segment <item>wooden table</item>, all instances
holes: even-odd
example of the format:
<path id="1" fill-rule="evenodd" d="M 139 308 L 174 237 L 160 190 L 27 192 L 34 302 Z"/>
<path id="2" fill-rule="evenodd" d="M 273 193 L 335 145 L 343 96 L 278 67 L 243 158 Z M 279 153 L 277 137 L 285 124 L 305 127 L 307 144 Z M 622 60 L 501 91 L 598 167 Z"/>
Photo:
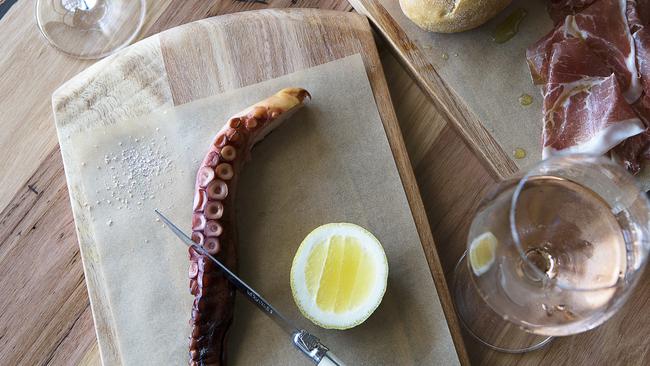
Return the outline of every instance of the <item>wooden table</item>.
<path id="1" fill-rule="evenodd" d="M 34 0 L 19 0 L 0 21 L 0 128 L 0 221 L 0 365 L 76 364 L 97 366 L 100 362 L 63 170 L 50 108 L 50 95 L 56 87 L 92 63 L 64 56 L 48 45 L 38 32 L 33 15 Z M 446 118 L 420 90 L 386 47 L 381 47 L 383 65 L 412 164 L 414 168 L 442 262 L 448 276 L 463 250 L 468 224 L 479 199 L 494 180 L 448 124 Z M 509 355 L 490 351 L 465 336 L 471 359 L 474 364 L 649 364 L 650 347 L 640 349 L 618 336 L 623 328 L 634 327 L 635 323 L 623 314 L 593 332 L 557 340 L 543 350 L 523 355 Z M 226 13 L 270 7 L 315 7 L 352 11 L 346 0 L 298 0 L 295 5 L 289 0 L 272 0 L 269 5 L 225 0 L 149 0 L 147 17 L 142 37 L 197 19 Z M 597 360 L 589 348 L 590 339 L 607 336 L 612 338 L 612 353 L 602 349 Z M 643 293 L 633 296 L 630 306 L 645 302 Z"/>

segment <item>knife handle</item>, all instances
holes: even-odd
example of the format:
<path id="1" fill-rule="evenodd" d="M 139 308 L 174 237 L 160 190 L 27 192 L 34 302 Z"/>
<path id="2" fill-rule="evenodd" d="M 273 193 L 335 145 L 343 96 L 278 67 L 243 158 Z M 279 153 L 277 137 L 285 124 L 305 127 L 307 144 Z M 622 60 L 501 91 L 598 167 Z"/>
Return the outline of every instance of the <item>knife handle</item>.
<path id="1" fill-rule="evenodd" d="M 302 329 L 292 333 L 292 340 L 294 344 L 301 352 L 312 360 L 317 366 L 345 366 L 345 364 L 324 345 L 320 341 L 317 337 L 309 333 L 306 330 Z"/>
<path id="2" fill-rule="evenodd" d="M 322 358 L 318 364 L 316 365 L 321 366 L 345 366 L 345 364 L 335 355 L 330 351 L 328 351 Z"/>

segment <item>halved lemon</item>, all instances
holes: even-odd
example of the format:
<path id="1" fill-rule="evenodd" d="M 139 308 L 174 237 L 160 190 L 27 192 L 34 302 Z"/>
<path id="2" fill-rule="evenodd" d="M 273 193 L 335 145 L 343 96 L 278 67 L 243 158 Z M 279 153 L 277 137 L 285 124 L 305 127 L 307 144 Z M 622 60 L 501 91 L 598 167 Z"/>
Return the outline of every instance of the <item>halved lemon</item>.
<path id="1" fill-rule="evenodd" d="M 388 271 L 387 257 L 379 241 L 368 231 L 357 225 L 346 223 L 333 223 L 320 226 L 307 235 L 299 247 L 293 261 L 290 275 L 293 297 L 303 315 L 319 326 L 330 329 L 349 329 L 365 321 L 379 305 L 386 290 Z"/>
<path id="2" fill-rule="evenodd" d="M 495 260 L 495 254 L 498 241 L 494 234 L 488 231 L 478 236 L 471 242 L 469 250 L 469 260 L 471 268 L 476 276 L 480 276 L 489 270 Z"/>

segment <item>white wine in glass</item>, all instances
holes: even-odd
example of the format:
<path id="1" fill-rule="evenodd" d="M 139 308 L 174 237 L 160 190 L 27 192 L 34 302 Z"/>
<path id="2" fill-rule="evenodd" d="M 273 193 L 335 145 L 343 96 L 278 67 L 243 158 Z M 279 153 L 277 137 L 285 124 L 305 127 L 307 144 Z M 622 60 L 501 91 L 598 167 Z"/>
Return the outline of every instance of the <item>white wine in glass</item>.
<path id="1" fill-rule="evenodd" d="M 650 236 L 650 206 L 646 195 L 640 191 L 631 175 L 610 160 L 600 157 L 578 155 L 552 158 L 542 162 L 523 176 L 501 182 L 487 195 L 478 209 L 470 228 L 466 255 L 456 267 L 454 285 L 455 303 L 463 324 L 472 335 L 491 348 L 507 352 L 525 352 L 541 347 L 553 336 L 565 336 L 589 330 L 605 322 L 622 306 L 636 283 L 646 262 Z"/>
<path id="2" fill-rule="evenodd" d="M 85 59 L 96 59 L 104 57 L 130 44 L 137 36 L 143 24 L 146 4 L 144 0 L 37 0 L 35 10 L 38 27 L 49 43 L 61 51 L 75 57 Z"/>

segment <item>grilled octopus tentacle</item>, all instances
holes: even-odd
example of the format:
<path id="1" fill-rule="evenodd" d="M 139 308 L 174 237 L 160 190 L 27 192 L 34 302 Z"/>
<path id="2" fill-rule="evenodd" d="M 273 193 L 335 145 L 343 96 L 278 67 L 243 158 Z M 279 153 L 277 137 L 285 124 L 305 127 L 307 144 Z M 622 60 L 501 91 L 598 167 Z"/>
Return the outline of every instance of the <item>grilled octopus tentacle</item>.
<path id="1" fill-rule="evenodd" d="M 262 139 L 300 106 L 309 94 L 306 90 L 298 88 L 287 88 L 237 114 L 229 120 L 216 136 L 210 149 L 197 171 L 192 220 L 192 240 L 199 244 L 232 270 L 236 267 L 236 248 L 237 236 L 235 220 L 235 191 L 239 173 L 254 144 Z M 234 288 L 218 270 L 211 261 L 191 248 L 189 252 L 190 264 L 189 268 L 190 292 L 195 296 L 192 309 L 190 323 L 192 328 L 189 347 L 190 365 L 226 365 L 226 335 L 233 317 Z"/>

